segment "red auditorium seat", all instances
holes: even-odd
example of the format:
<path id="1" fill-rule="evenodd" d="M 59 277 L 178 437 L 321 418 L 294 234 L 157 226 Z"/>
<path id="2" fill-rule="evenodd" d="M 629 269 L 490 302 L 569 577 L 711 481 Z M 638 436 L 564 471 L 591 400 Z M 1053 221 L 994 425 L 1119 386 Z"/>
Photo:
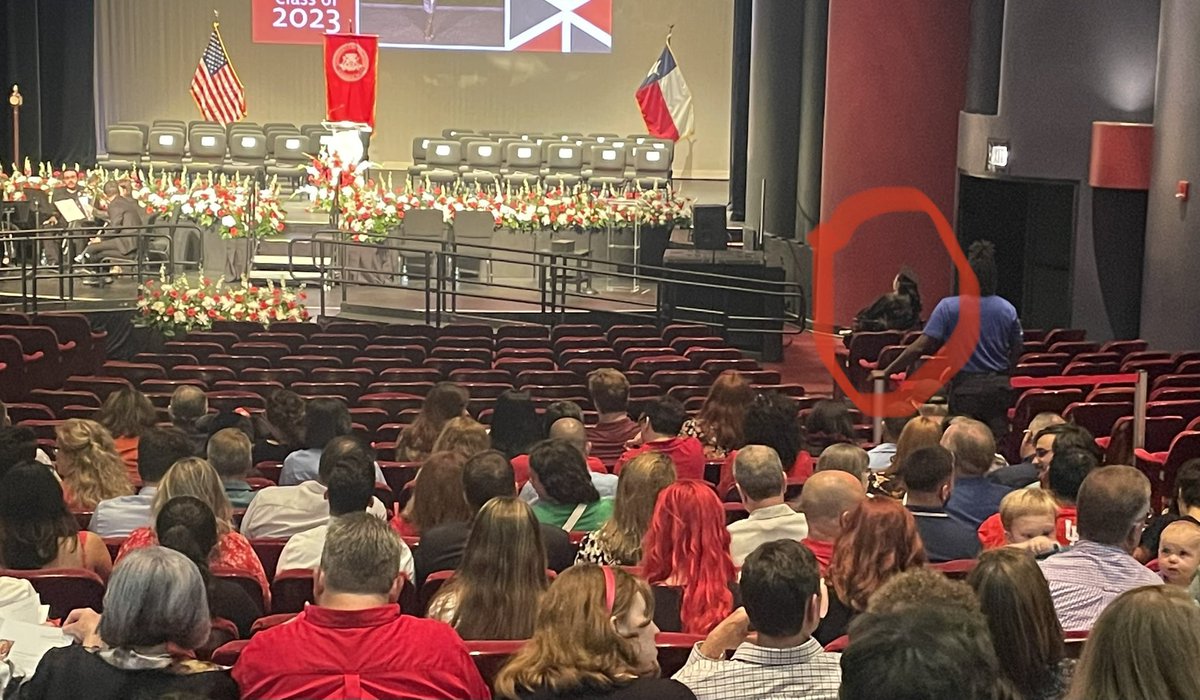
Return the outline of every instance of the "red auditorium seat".
<path id="1" fill-rule="evenodd" d="M 660 338 L 661 336 L 657 328 L 653 325 L 641 324 L 617 324 L 609 327 L 606 333 L 606 337 L 610 343 L 621 338 Z"/>
<path id="2" fill-rule="evenodd" d="M 843 367 L 846 371 L 848 378 L 856 388 L 863 389 L 870 370 L 870 363 L 877 362 L 881 353 L 885 347 L 900 345 L 904 335 L 902 331 L 860 331 L 851 334 L 844 357 Z M 860 361 L 868 363 L 865 367 Z"/>
<path id="3" fill-rule="evenodd" d="M 1033 417 L 1040 413 L 1049 412 L 1060 414 L 1071 404 L 1083 400 L 1083 392 L 1078 388 L 1055 389 L 1042 389 L 1036 388 L 1027 390 L 1020 395 L 1010 415 L 1010 423 L 1014 432 L 1021 432 L 1028 426 Z"/>
<path id="4" fill-rule="evenodd" d="M 708 387 L 712 381 L 711 375 L 701 370 L 662 370 L 653 373 L 650 378 L 650 382 L 661 387 L 668 392 L 675 386 L 701 386 Z"/>
<path id="5" fill-rule="evenodd" d="M 306 375 L 304 371 L 296 368 L 282 367 L 277 367 L 269 369 L 248 369 L 242 373 L 242 378 L 247 381 L 258 382 L 272 382 L 277 383 L 284 387 L 290 386 L 294 382 L 303 381 Z"/>
<path id="6" fill-rule="evenodd" d="M 268 581 L 273 581 L 279 559 L 288 538 L 258 538 L 250 540 L 250 544 L 262 565 Z"/>
<path id="7" fill-rule="evenodd" d="M 232 381 L 238 378 L 234 370 L 218 365 L 200 365 L 190 366 L 182 365 L 173 368 L 170 374 L 170 379 L 181 380 L 196 380 L 209 387 L 222 380 Z"/>
<path id="8" fill-rule="evenodd" d="M 290 388 L 303 397 L 334 396 L 340 397 L 348 404 L 354 404 L 366 389 L 358 383 L 344 382 L 296 382 Z"/>
<path id="9" fill-rule="evenodd" d="M 1080 329 L 1072 329 L 1056 328 L 1048 331 L 1042 340 L 1049 346 L 1051 346 L 1058 342 L 1068 341 L 1073 342 L 1078 342 L 1086 340 L 1086 330 Z"/>
<path id="10" fill-rule="evenodd" d="M 1133 415 L 1133 403 L 1097 402 L 1078 402 L 1069 405 L 1063 415 L 1068 422 L 1072 422 L 1085 428 L 1095 437 L 1109 436 L 1116 421 L 1120 418 Z"/>
<path id="11" fill-rule="evenodd" d="M 301 355 L 290 355 L 283 358 L 277 363 L 278 367 L 296 369 L 300 371 L 306 376 L 313 369 L 324 367 L 342 367 L 343 363 L 341 359 L 335 356 L 323 355 L 299 354 Z"/>
<path id="12" fill-rule="evenodd" d="M 379 335 L 382 329 L 382 325 L 377 323 L 365 321 L 334 321 L 327 324 L 324 328 L 324 333 L 331 334 L 347 334 L 360 335 L 369 338 Z"/>
<path id="13" fill-rule="evenodd" d="M 109 395 L 123 388 L 132 386 L 128 381 L 122 378 L 114 377 L 86 376 L 69 377 L 62 387 L 65 391 L 93 393 L 102 402 L 106 400 Z M 155 380 L 145 380 L 150 382 Z"/>
<path id="14" fill-rule="evenodd" d="M 666 371 L 683 371 L 692 370 L 692 365 L 683 355 L 660 355 L 658 356 L 642 357 L 633 361 L 630 366 L 630 370 L 644 372 L 652 377 L 656 372 Z"/>
<path id="15" fill-rule="evenodd" d="M 251 392 L 256 394 L 264 399 L 268 399 L 275 391 L 284 389 L 284 385 L 279 382 L 271 381 L 252 381 L 244 380 L 232 381 L 223 380 L 216 382 L 212 389 L 216 391 L 240 391 Z"/>
<path id="16" fill-rule="evenodd" d="M 497 352 L 507 349 L 522 349 L 520 350 L 550 348 L 548 338 L 528 337 L 511 337 L 509 338 L 497 338 L 495 345 Z"/>
<path id="17" fill-rule="evenodd" d="M 632 348 L 670 348 L 669 344 L 660 338 L 656 337 L 628 337 L 624 338 L 619 338 L 611 342 L 611 346 L 620 357 L 623 353 Z M 674 349 L 670 349 L 670 353 L 674 353 Z"/>
<path id="18" fill-rule="evenodd" d="M 234 410 L 240 408 L 265 410 L 266 406 L 265 399 L 256 392 L 244 391 L 208 391 L 207 396 L 208 404 L 210 408 L 221 412 Z"/>
<path id="19" fill-rule="evenodd" d="M 606 350 L 615 354 L 607 340 L 600 336 L 583 337 L 577 336 L 570 336 L 568 337 L 562 337 L 554 341 L 552 348 L 556 355 L 560 355 L 564 352 L 570 350 L 597 349 Z"/>
<path id="20" fill-rule="evenodd" d="M 259 604 L 259 608 L 265 612 L 271 609 L 270 602 L 257 578 L 251 572 L 219 567 L 214 567 L 211 574 L 216 578 L 236 584 L 245 591 L 250 598 Z"/>
<path id="21" fill-rule="evenodd" d="M 299 355 L 292 355 L 291 358 L 302 357 L 318 357 L 338 360 L 334 362 L 326 361 L 319 364 L 312 364 L 308 366 L 308 370 L 317 367 L 339 367 L 350 366 L 355 359 L 360 356 L 362 349 L 352 345 L 331 345 L 310 343 L 301 346 Z M 289 366 L 285 358 L 279 361 L 280 366 Z M 301 366 L 294 364 L 290 366 Z"/>
<path id="22" fill-rule="evenodd" d="M 424 400 L 419 396 L 402 393 L 368 393 L 359 397 L 358 403 L 361 407 L 370 408 L 377 408 L 384 411 L 391 417 L 398 416 L 402 411 L 410 409 L 420 409 Z"/>
<path id="23" fill-rule="evenodd" d="M 672 348 L 660 345 L 648 345 L 631 347 L 625 349 L 619 353 L 620 359 L 623 365 L 628 368 L 632 366 L 633 362 L 644 357 L 668 357 L 677 356 Z M 726 352 L 725 350 L 703 349 L 709 352 Z"/>
<path id="24" fill-rule="evenodd" d="M 493 356 L 492 349 L 463 347 L 449 347 L 435 346 L 426 359 L 466 359 L 478 360 L 490 366 Z"/>
<path id="25" fill-rule="evenodd" d="M 1200 458 L 1200 432 L 1185 431 L 1178 434 L 1171 442 L 1167 452 L 1153 452 L 1149 450 L 1134 450 L 1135 464 L 1151 481 L 1153 498 L 1152 507 L 1156 509 L 1164 508 L 1174 495 L 1176 474 L 1181 466 L 1191 459 Z"/>
<path id="26" fill-rule="evenodd" d="M 556 400 L 571 400 L 584 405 L 590 405 L 587 388 L 581 385 L 526 385 L 521 390 L 529 393 L 536 405 L 543 406 Z"/>
<path id="27" fill-rule="evenodd" d="M 741 351 L 734 348 L 689 348 L 683 355 L 691 362 L 694 369 L 700 369 L 704 362 L 711 360 L 739 360 L 744 359 Z"/>
<path id="28" fill-rule="evenodd" d="M 1200 387 L 1164 387 L 1153 390 L 1148 397 L 1148 401 L 1176 401 L 1180 400 L 1195 401 L 1200 400 Z"/>
<path id="29" fill-rule="evenodd" d="M 1157 389 L 1171 387 L 1200 387 L 1200 375 L 1193 374 L 1187 375 L 1171 374 L 1161 375 L 1151 380 L 1151 389 Z"/>
<path id="30" fill-rule="evenodd" d="M 365 387 L 374 379 L 374 373 L 368 369 L 360 367 L 350 368 L 315 368 L 308 374 L 311 382 L 329 382 L 350 383 Z"/>
<path id="31" fill-rule="evenodd" d="M 61 343 L 53 330 L 45 326 L 0 326 L 0 335 L 11 336 L 19 341 L 25 355 L 27 377 L 32 386 L 56 388 L 61 387 L 75 361 L 75 353 L 76 347 L 74 343 Z M 40 361 L 31 359 L 40 353 Z"/>
<path id="32" fill-rule="evenodd" d="M 496 345 L 490 337 L 476 336 L 467 336 L 463 337 L 451 336 L 440 336 L 435 342 L 434 349 L 444 348 L 463 349 L 471 349 L 492 351 Z"/>
<path id="33" fill-rule="evenodd" d="M 246 341 L 233 343 L 230 347 L 228 353 L 217 353 L 213 354 L 226 354 L 244 356 L 262 357 L 266 358 L 273 364 L 278 364 L 281 359 L 293 353 L 292 349 L 288 345 L 281 342 L 257 341 Z M 211 355 L 208 361 L 213 362 Z"/>
<path id="34" fill-rule="evenodd" d="M 351 363 L 351 369 L 365 369 L 377 376 L 390 369 L 409 368 L 414 367 L 414 363 L 410 360 L 406 358 L 396 357 L 364 357 L 360 356 Z"/>
<path id="35" fill-rule="evenodd" d="M 1096 442 L 1105 452 L 1103 464 L 1131 464 L 1134 457 L 1133 434 L 1133 419 L 1129 418 L 1119 418 L 1113 427 L 1111 436 L 1107 440 L 1097 437 Z M 1159 452 L 1167 450 L 1175 436 L 1185 429 L 1187 422 L 1180 416 L 1154 416 L 1146 418 L 1144 448 L 1146 452 Z"/>
<path id="36" fill-rule="evenodd" d="M 225 348 L 219 344 L 215 343 L 183 341 L 166 341 L 163 346 L 165 352 L 171 353 L 188 354 L 195 356 L 201 364 L 206 363 L 210 355 L 215 354 L 227 354 Z"/>
<path id="37" fill-rule="evenodd" d="M 1170 359 L 1175 361 L 1177 366 L 1186 362 L 1200 360 L 1200 350 L 1194 350 L 1192 351 L 1183 351 L 1173 354 Z"/>
<path id="38" fill-rule="evenodd" d="M 426 324 L 399 323 L 397 324 L 387 324 L 382 327 L 380 335 L 406 336 L 423 337 L 431 340 L 437 337 L 439 333 L 438 329 Z"/>
<path id="39" fill-rule="evenodd" d="M 553 344 L 562 338 L 573 337 L 604 337 L 604 330 L 599 325 L 593 324 L 560 324 L 552 328 L 550 337 Z"/>
<path id="40" fill-rule="evenodd" d="M 248 334 L 243 342 L 260 343 L 268 343 L 281 344 L 285 346 L 290 350 L 290 354 L 298 353 L 300 346 L 307 342 L 307 336 L 297 333 L 287 333 L 272 331 L 261 331 Z"/>
<path id="41" fill-rule="evenodd" d="M 162 367 L 156 364 L 148 364 L 108 360 L 101 368 L 101 375 L 124 378 L 138 388 L 145 379 L 167 379 L 167 373 Z"/>
<path id="42" fill-rule="evenodd" d="M 492 686 L 499 672 L 509 660 L 514 655 L 524 646 L 527 640 L 469 640 L 465 642 L 470 656 L 483 680 L 488 687 Z"/>
<path id="43" fill-rule="evenodd" d="M 704 362 L 700 369 L 708 373 L 715 378 L 726 371 L 749 372 L 757 372 L 763 368 L 753 359 L 721 360 L 715 359 Z"/>
<path id="44" fill-rule="evenodd" d="M 574 385 L 579 382 L 579 378 L 575 373 L 563 370 L 534 370 L 526 369 L 516 374 L 514 384 L 516 388 L 523 390 L 531 385 L 546 386 L 567 386 Z"/>
<path id="45" fill-rule="evenodd" d="M 434 382 L 428 382 L 376 381 L 367 386 L 367 393 L 398 393 L 418 396 L 424 398 L 433 387 Z"/>
<path id="46" fill-rule="evenodd" d="M 159 366 L 168 372 L 173 366 L 184 365 L 195 365 L 200 363 L 195 355 L 176 353 L 137 353 L 133 359 L 134 363 L 154 364 Z"/>
<path id="47" fill-rule="evenodd" d="M 262 324 L 252 321 L 216 320 L 212 323 L 211 331 L 233 333 L 240 338 L 244 338 L 254 332 L 262 330 Z M 286 325 L 281 323 L 272 324 L 272 328 L 281 325 Z"/>
<path id="48" fill-rule="evenodd" d="M 307 337 L 321 330 L 320 326 L 314 323 L 308 322 L 277 322 L 270 325 L 271 332 L 290 333 L 298 333 Z"/>
<path id="49" fill-rule="evenodd" d="M 400 346 L 414 346 L 420 348 L 426 353 L 430 352 L 434 348 L 435 342 L 432 338 L 421 336 L 408 336 L 380 335 L 375 338 L 371 345 L 382 345 L 395 347 Z"/>
<path id="50" fill-rule="evenodd" d="M 102 613 L 105 585 L 101 578 L 91 570 L 83 569 L 62 568 L 58 569 L 24 570 L 0 569 L 0 576 L 6 576 L 28 580 L 37 592 L 43 604 L 49 606 L 49 619 L 64 619 L 73 610 L 79 608 L 91 608 Z"/>
<path id="51" fill-rule="evenodd" d="M 1182 416 L 1187 423 L 1200 416 L 1200 401 L 1194 400 L 1169 400 L 1148 402 L 1146 408 L 1148 416 Z"/>
<path id="52" fill-rule="evenodd" d="M 703 385 L 681 385 L 677 384 L 669 387 L 666 391 L 666 395 L 682 403 L 686 403 L 693 399 L 698 398 L 702 399 L 706 398 L 709 391 L 709 386 Z"/>
<path id="53" fill-rule="evenodd" d="M 76 346 L 76 362 L 68 371 L 77 374 L 95 373 L 106 359 L 107 349 L 107 330 L 93 330 L 85 315 L 73 313 L 38 313 L 34 319 L 34 323 L 52 328 L 62 343 L 74 342 Z"/>
<path id="54" fill-rule="evenodd" d="M 366 347 L 371 342 L 368 336 L 360 334 L 342 333 L 334 333 L 326 332 L 324 333 L 316 333 L 310 336 L 307 344 L 329 346 L 350 346 L 360 350 Z M 303 344 L 300 349 L 303 353 Z"/>
<path id="55" fill-rule="evenodd" d="M 489 384 L 503 384 L 511 386 L 512 377 L 510 373 L 501 369 L 460 369 L 451 372 L 449 380 L 461 384 L 465 383 L 470 384 L 480 383 Z"/>
<path id="56" fill-rule="evenodd" d="M 427 614 L 430 603 L 444 584 L 456 573 L 452 570 L 443 570 L 430 573 L 421 586 L 418 591 L 418 595 L 420 614 L 423 615 Z"/>
<path id="57" fill-rule="evenodd" d="M 1115 374 L 1120 372 L 1120 365 L 1116 362 L 1082 362 L 1073 360 L 1063 369 L 1062 374 L 1065 376 L 1077 376 L 1092 375 Z"/>
<path id="58" fill-rule="evenodd" d="M 313 602 L 313 572 L 309 569 L 292 569 L 279 572 L 271 582 L 272 605 L 271 610 L 273 614 L 288 613 L 298 613 L 303 611 L 305 604 Z"/>
<path id="59" fill-rule="evenodd" d="M 240 376 L 246 369 L 265 369 L 270 368 L 271 362 L 267 357 L 251 355 L 239 355 L 215 354 L 210 356 L 209 361 L 212 364 L 222 366 L 231 369 Z"/>
<path id="60" fill-rule="evenodd" d="M 477 337 L 492 338 L 493 334 L 493 330 L 489 325 L 483 324 L 474 324 L 461 323 L 457 324 L 448 324 L 442 328 L 438 334 L 439 337 L 445 336 L 458 337 Z"/>
<path id="61" fill-rule="evenodd" d="M 235 333 L 230 332 L 208 331 L 191 331 L 185 336 L 184 341 L 191 343 L 215 343 L 227 349 L 240 340 L 240 337 Z"/>
<path id="62" fill-rule="evenodd" d="M 440 379 L 449 377 L 452 372 L 459 369 L 488 369 L 492 363 L 489 359 L 458 357 L 454 358 L 446 357 L 428 357 L 423 364 L 427 368 L 437 370 Z"/>
<path id="63" fill-rule="evenodd" d="M 1152 360 L 1140 360 L 1132 361 L 1127 359 L 1123 364 L 1121 370 L 1123 372 L 1129 372 L 1146 371 L 1149 379 L 1152 385 L 1157 378 L 1174 373 L 1175 367 L 1174 361 L 1170 359 Z"/>
<path id="64" fill-rule="evenodd" d="M 1028 363 L 1022 362 L 1015 367 L 1012 376 L 1020 376 L 1040 378 L 1058 376 L 1061 374 L 1062 366 L 1054 363 Z"/>
<path id="65" fill-rule="evenodd" d="M 683 336 L 672 339 L 668 343 L 675 352 L 682 355 L 692 348 L 714 348 L 716 349 L 728 347 L 729 343 L 722 338 L 711 336 L 703 337 Z"/>
<path id="66" fill-rule="evenodd" d="M 1085 399 L 1086 402 L 1101 402 L 1132 403 L 1135 395 L 1135 389 L 1131 386 L 1102 386 L 1093 389 L 1088 393 Z"/>
<path id="67" fill-rule="evenodd" d="M 666 326 L 663 330 L 661 337 L 670 344 L 675 339 L 681 337 L 691 337 L 695 338 L 715 336 L 710 326 L 699 324 L 677 323 Z"/>
<path id="68" fill-rule="evenodd" d="M 48 407 L 37 403 L 8 403 L 6 406 L 9 419 L 12 424 L 19 424 L 25 421 L 52 421 L 60 418 L 55 412 Z"/>
<path id="69" fill-rule="evenodd" d="M 741 372 L 742 376 L 753 385 L 762 385 L 780 384 L 782 381 L 782 376 L 780 372 L 776 370 L 768 370 L 758 369 L 760 370 L 744 371 Z"/>
<path id="70" fill-rule="evenodd" d="M 521 359 L 545 359 L 553 361 L 555 356 L 553 350 L 547 346 L 546 347 L 530 348 L 501 348 L 496 353 L 496 359 L 510 358 Z"/>
<path id="71" fill-rule="evenodd" d="M 522 338 L 549 339 L 549 330 L 545 326 L 529 324 L 506 324 L 498 327 L 494 334 L 498 344 L 501 339 L 512 338 Z"/>

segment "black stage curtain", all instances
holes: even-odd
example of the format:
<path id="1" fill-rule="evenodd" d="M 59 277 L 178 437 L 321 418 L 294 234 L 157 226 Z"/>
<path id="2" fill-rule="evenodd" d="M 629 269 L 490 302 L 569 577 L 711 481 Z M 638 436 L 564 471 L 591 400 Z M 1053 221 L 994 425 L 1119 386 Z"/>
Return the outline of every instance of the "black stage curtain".
<path id="1" fill-rule="evenodd" d="M 730 163 L 729 184 L 731 215 L 734 221 L 745 221 L 750 77 L 753 0 L 734 0 L 734 9 L 730 135 Z"/>
<path id="2" fill-rule="evenodd" d="M 0 54 L 0 74 L 3 78 L 4 104 L 0 105 L 2 132 L 0 139 L 0 157 L 6 166 L 13 161 L 12 112 L 7 100 L 13 85 L 18 85 L 25 102 L 20 113 L 20 155 L 32 160 L 88 167 L 95 162 L 97 152 L 94 123 L 94 0 L 17 0 L 4 3 L 0 13 L 0 32 L 5 44 Z"/>

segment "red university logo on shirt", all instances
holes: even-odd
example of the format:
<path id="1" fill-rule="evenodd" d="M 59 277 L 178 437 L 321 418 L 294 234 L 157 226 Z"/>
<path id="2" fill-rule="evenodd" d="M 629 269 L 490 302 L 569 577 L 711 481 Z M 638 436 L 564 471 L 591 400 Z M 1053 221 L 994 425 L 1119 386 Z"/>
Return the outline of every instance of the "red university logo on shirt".
<path id="1" fill-rule="evenodd" d="M 346 82 L 356 82 L 362 79 L 367 73 L 370 67 L 370 60 L 366 51 L 356 42 L 348 42 L 337 49 L 332 56 L 331 62 L 333 70 L 340 79 Z"/>

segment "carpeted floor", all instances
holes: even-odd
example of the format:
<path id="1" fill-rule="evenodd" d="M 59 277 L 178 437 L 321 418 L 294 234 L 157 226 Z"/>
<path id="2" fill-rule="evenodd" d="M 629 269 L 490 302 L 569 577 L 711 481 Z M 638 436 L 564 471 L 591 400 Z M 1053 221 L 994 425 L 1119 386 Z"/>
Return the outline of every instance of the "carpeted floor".
<path id="1" fill-rule="evenodd" d="M 764 363 L 764 368 L 781 371 L 783 383 L 796 383 L 804 386 L 807 394 L 814 395 L 831 395 L 833 384 L 830 374 L 819 358 L 811 332 L 788 336 L 784 338 L 783 363 Z"/>

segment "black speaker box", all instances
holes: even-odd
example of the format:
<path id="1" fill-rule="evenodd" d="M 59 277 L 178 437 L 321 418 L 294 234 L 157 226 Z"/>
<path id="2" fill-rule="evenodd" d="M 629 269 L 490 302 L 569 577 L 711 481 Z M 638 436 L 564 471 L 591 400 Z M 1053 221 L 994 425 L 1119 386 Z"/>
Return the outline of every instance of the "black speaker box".
<path id="1" fill-rule="evenodd" d="M 694 205 L 693 210 L 693 243 L 695 248 L 703 250 L 723 250 L 727 248 L 728 242 L 728 235 L 726 227 L 726 208 L 721 205 Z"/>

